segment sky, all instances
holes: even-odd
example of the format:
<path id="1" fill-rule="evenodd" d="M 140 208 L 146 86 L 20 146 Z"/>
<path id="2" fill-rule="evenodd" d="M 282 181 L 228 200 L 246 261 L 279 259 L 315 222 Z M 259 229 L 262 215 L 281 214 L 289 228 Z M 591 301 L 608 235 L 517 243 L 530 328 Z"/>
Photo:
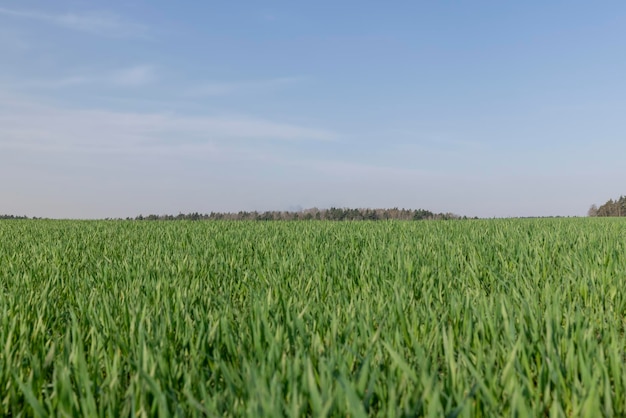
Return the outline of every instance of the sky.
<path id="1" fill-rule="evenodd" d="M 537 216 L 584 216 L 591 205 L 625 194 L 626 143 L 626 2 L 613 1 L 325 1 L 173 1 L 0 0 L 0 213 L 53 218 L 97 218 L 213 211 L 294 210 L 313 207 L 410 208 L 482 217 Z"/>

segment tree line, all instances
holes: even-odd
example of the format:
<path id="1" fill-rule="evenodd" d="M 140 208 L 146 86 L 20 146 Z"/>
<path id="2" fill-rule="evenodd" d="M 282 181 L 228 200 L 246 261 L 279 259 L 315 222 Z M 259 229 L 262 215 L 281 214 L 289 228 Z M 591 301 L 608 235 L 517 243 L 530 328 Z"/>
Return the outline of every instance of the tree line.
<path id="1" fill-rule="evenodd" d="M 358 221 L 369 220 L 373 221 L 384 220 L 446 220 L 466 218 L 452 213 L 435 213 L 428 210 L 420 209 L 413 210 L 409 209 L 356 209 L 331 207 L 330 209 L 322 209 L 314 208 L 297 211 L 266 211 L 262 212 L 254 211 L 224 212 L 214 212 L 203 214 L 197 212 L 185 214 L 181 213 L 177 215 L 139 215 L 133 219 L 138 221 L 151 220 L 245 220 L 264 221 L 287 220 L 319 220 L 342 221 Z"/>
<path id="2" fill-rule="evenodd" d="M 221 212 L 199 213 L 200 212 L 158 215 L 154 214 L 123 218 L 105 218 L 105 220 L 126 220 L 147 221 L 206 220 L 251 220 L 255 221 L 296 220 L 320 220 L 343 221 L 359 221 L 368 220 L 372 221 L 387 220 L 441 220 L 468 219 L 452 213 L 437 213 L 423 209 L 400 209 L 396 208 L 388 209 L 356 209 L 331 207 L 330 209 L 323 209 L 313 208 L 296 211 L 255 211 Z M 0 214 L 0 219 L 46 219 L 42 218 Z"/>
<path id="3" fill-rule="evenodd" d="M 620 196 L 620 198 L 616 200 L 611 199 L 604 204 L 599 207 L 592 205 L 588 212 L 588 216 L 595 217 L 605 217 L 626 216 L 626 196 Z"/>

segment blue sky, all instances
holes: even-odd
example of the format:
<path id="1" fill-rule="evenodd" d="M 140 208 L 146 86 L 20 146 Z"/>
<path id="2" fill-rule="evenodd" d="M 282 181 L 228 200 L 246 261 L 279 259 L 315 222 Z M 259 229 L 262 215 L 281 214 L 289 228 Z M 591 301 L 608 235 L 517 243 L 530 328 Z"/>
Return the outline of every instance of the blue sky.
<path id="1" fill-rule="evenodd" d="M 626 2 L 565 1 L 491 2 L 257 1 L 218 2 L 166 1 L 0 1 L 0 212 L 50 217 L 124 217 L 138 214 L 254 210 L 282 210 L 313 207 L 406 207 L 483 217 L 584 215 L 590 206 L 624 194 L 626 143 Z"/>

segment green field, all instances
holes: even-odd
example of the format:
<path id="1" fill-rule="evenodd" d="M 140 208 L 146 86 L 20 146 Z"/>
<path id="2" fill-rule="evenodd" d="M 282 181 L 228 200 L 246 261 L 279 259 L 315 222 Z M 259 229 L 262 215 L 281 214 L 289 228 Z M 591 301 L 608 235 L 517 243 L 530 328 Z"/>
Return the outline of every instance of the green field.
<path id="1" fill-rule="evenodd" d="M 0 416 L 373 416 L 484 417 L 503 416 L 626 416 L 626 221 L 617 219 L 545 219 L 399 222 L 240 222 L 0 221 Z"/>

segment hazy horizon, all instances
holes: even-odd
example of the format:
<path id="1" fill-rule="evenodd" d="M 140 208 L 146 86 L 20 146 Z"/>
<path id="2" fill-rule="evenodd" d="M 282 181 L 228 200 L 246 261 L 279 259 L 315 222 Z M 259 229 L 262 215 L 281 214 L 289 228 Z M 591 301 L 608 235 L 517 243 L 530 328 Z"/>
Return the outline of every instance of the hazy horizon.
<path id="1" fill-rule="evenodd" d="M 626 3 L 592 3 L 577 1 L 499 3 L 495 2 L 441 3 L 318 2 L 307 4 L 289 2 L 173 3 L 160 0 L 89 2 L 81 0 L 0 2 L 0 149 L 0 213 L 53 218 L 124 218 L 138 215 L 283 210 L 301 207 L 406 208 L 484 217 L 584 216 L 589 207 L 626 193 L 623 185 L 626 145 L 623 117 L 626 101 L 626 56 Z"/>

